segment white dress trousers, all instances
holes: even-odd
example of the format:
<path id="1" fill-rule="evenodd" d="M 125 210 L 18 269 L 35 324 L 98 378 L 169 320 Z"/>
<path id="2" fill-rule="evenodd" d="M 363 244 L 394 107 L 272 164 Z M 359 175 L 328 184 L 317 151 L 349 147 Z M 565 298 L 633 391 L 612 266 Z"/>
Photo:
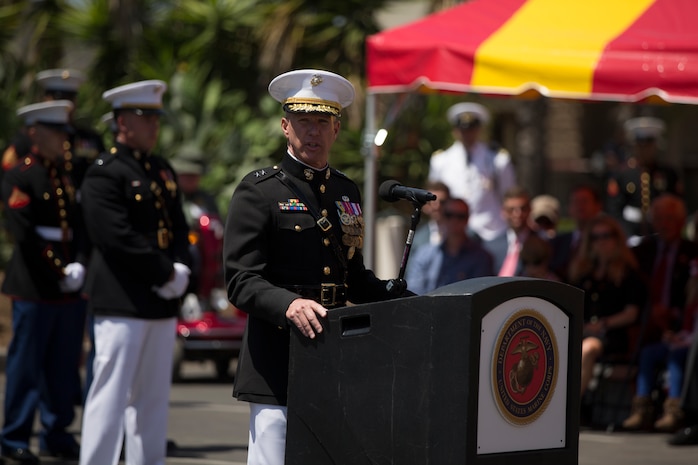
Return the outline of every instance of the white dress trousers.
<path id="1" fill-rule="evenodd" d="M 285 461 L 285 452 L 287 417 L 287 407 L 254 403 L 250 403 L 250 415 L 247 465 L 283 465 Z"/>
<path id="2" fill-rule="evenodd" d="M 169 400 L 172 370 L 172 361 L 176 332 L 176 318 L 150 320 L 122 317 L 108 317 L 96 316 L 94 321 L 95 343 L 94 377 L 89 390 L 84 409 L 81 438 L 80 465 L 118 465 L 125 433 L 125 465 L 165 465 Z"/>

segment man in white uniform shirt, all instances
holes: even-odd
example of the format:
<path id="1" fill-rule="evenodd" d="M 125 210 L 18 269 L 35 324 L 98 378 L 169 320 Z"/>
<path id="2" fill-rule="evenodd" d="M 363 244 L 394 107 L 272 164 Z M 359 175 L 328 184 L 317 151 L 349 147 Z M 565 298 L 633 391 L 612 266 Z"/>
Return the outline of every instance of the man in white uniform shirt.
<path id="1" fill-rule="evenodd" d="M 481 129 L 490 121 L 489 113 L 483 105 L 467 102 L 454 105 L 447 111 L 447 118 L 452 125 L 455 142 L 446 150 L 435 152 L 430 161 L 429 181 L 440 181 L 449 186 L 451 197 L 464 199 L 471 208 L 469 228 L 483 240 L 488 241 L 498 236 L 507 227 L 501 215 L 503 193 L 516 184 L 516 176 L 509 154 L 504 150 L 495 151 L 480 140 Z"/>

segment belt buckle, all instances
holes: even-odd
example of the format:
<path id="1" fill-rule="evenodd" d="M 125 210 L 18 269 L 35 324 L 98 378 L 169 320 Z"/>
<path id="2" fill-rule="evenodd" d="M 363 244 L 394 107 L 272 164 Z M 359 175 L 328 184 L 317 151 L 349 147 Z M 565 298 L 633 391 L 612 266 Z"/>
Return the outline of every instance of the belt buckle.
<path id="1" fill-rule="evenodd" d="M 167 228 L 159 228 L 157 232 L 157 240 L 159 248 L 164 250 L 168 248 L 169 246 L 169 232 Z"/>
<path id="2" fill-rule="evenodd" d="M 321 286 L 320 303 L 324 306 L 334 306 L 336 303 L 336 289 L 337 285 L 333 283 L 322 283 Z"/>
<path id="3" fill-rule="evenodd" d="M 321 217 L 321 218 L 316 221 L 316 222 L 322 231 L 325 232 L 329 231 L 332 227 L 332 224 L 327 217 Z"/>

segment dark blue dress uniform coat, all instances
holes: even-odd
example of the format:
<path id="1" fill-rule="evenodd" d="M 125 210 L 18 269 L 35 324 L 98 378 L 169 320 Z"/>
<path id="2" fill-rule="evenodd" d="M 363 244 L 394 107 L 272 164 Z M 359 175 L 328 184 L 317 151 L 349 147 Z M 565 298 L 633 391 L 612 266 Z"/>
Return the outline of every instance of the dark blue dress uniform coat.
<path id="1" fill-rule="evenodd" d="M 58 282 L 64 277 L 63 268 L 71 262 L 84 261 L 86 242 L 70 173 L 65 170 L 62 163 L 52 163 L 36 155 L 27 155 L 5 174 L 2 184 L 2 198 L 4 203 L 8 229 L 15 243 L 2 288 L 3 292 L 13 298 L 34 301 L 55 301 L 76 300 L 79 296 L 77 292 L 68 294 L 61 293 Z M 36 227 L 52 228 L 53 236 L 41 235 Z"/>
<path id="2" fill-rule="evenodd" d="M 110 152 L 102 154 L 88 169 L 81 188 L 83 210 L 88 233 L 93 246 L 85 287 L 89 298 L 89 310 L 97 315 L 101 315 L 155 319 L 175 316 L 179 308 L 179 299 L 164 300 L 153 291 L 153 286 L 161 286 L 170 279 L 174 261 L 189 265 L 188 231 L 174 172 L 168 162 L 160 157 L 143 154 L 117 143 Z"/>
<path id="3" fill-rule="evenodd" d="M 673 193 L 681 196 L 683 194 L 677 173 L 673 168 L 656 164 L 648 167 L 640 167 L 633 157 L 621 169 L 612 175 L 607 184 L 607 212 L 623 223 L 626 232 L 630 237 L 635 235 L 642 236 L 651 233 L 651 227 L 647 217 L 652 201 L 663 193 Z M 634 218 L 627 213 L 626 207 L 632 209 L 639 218 Z"/>
<path id="4" fill-rule="evenodd" d="M 234 396 L 243 401 L 286 406 L 287 394 L 290 332 L 285 313 L 291 302 L 301 296 L 292 290 L 294 286 L 318 287 L 322 283 L 347 284 L 347 299 L 354 303 L 384 300 L 394 297 L 386 291 L 386 284 L 365 268 L 360 250 L 363 239 L 359 189 L 355 183 L 335 169 L 314 170 L 286 155 L 280 165 L 252 172 L 242 180 L 231 199 L 225 228 L 224 259 L 228 297 L 235 306 L 248 314 L 248 321 L 235 379 Z M 326 215 L 332 225 L 330 232 L 334 234 L 341 249 L 342 259 L 337 256 L 332 245 L 319 228 L 306 201 L 319 213 Z M 300 199 L 278 176 L 281 171 L 297 186 L 306 200 Z"/>
<path id="5" fill-rule="evenodd" d="M 7 268 L 2 291 L 13 299 L 13 337 L 8 350 L 5 393 L 5 411 L 1 445 L 4 451 L 27 448 L 32 434 L 36 410 L 40 410 L 41 428 L 39 436 L 40 448 L 59 451 L 75 447 L 75 440 L 67 429 L 75 417 L 73 405 L 80 395 L 78 366 L 82 347 L 85 319 L 84 303 L 78 292 L 62 293 L 59 283 L 64 277 L 63 267 L 71 263 L 84 262 L 87 244 L 70 172 L 63 161 L 52 162 L 36 154 L 20 157 L 17 164 L 6 172 L 2 181 L 2 191 L 7 227 L 14 241 L 13 253 Z"/>

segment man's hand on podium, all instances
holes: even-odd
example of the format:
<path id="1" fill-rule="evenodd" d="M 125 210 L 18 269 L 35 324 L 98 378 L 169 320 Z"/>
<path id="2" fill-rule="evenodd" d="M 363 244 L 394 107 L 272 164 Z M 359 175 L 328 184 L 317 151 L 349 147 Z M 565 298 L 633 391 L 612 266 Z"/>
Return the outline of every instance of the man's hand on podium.
<path id="1" fill-rule="evenodd" d="M 390 279 L 386 285 L 386 289 L 394 298 L 414 296 L 417 295 L 407 289 L 407 284 L 406 280 L 402 279 Z"/>
<path id="2" fill-rule="evenodd" d="M 292 301 L 286 312 L 286 318 L 298 328 L 303 335 L 313 340 L 316 335 L 323 331 L 322 325 L 318 317 L 326 317 L 327 313 L 327 309 L 313 300 L 300 298 Z"/>

